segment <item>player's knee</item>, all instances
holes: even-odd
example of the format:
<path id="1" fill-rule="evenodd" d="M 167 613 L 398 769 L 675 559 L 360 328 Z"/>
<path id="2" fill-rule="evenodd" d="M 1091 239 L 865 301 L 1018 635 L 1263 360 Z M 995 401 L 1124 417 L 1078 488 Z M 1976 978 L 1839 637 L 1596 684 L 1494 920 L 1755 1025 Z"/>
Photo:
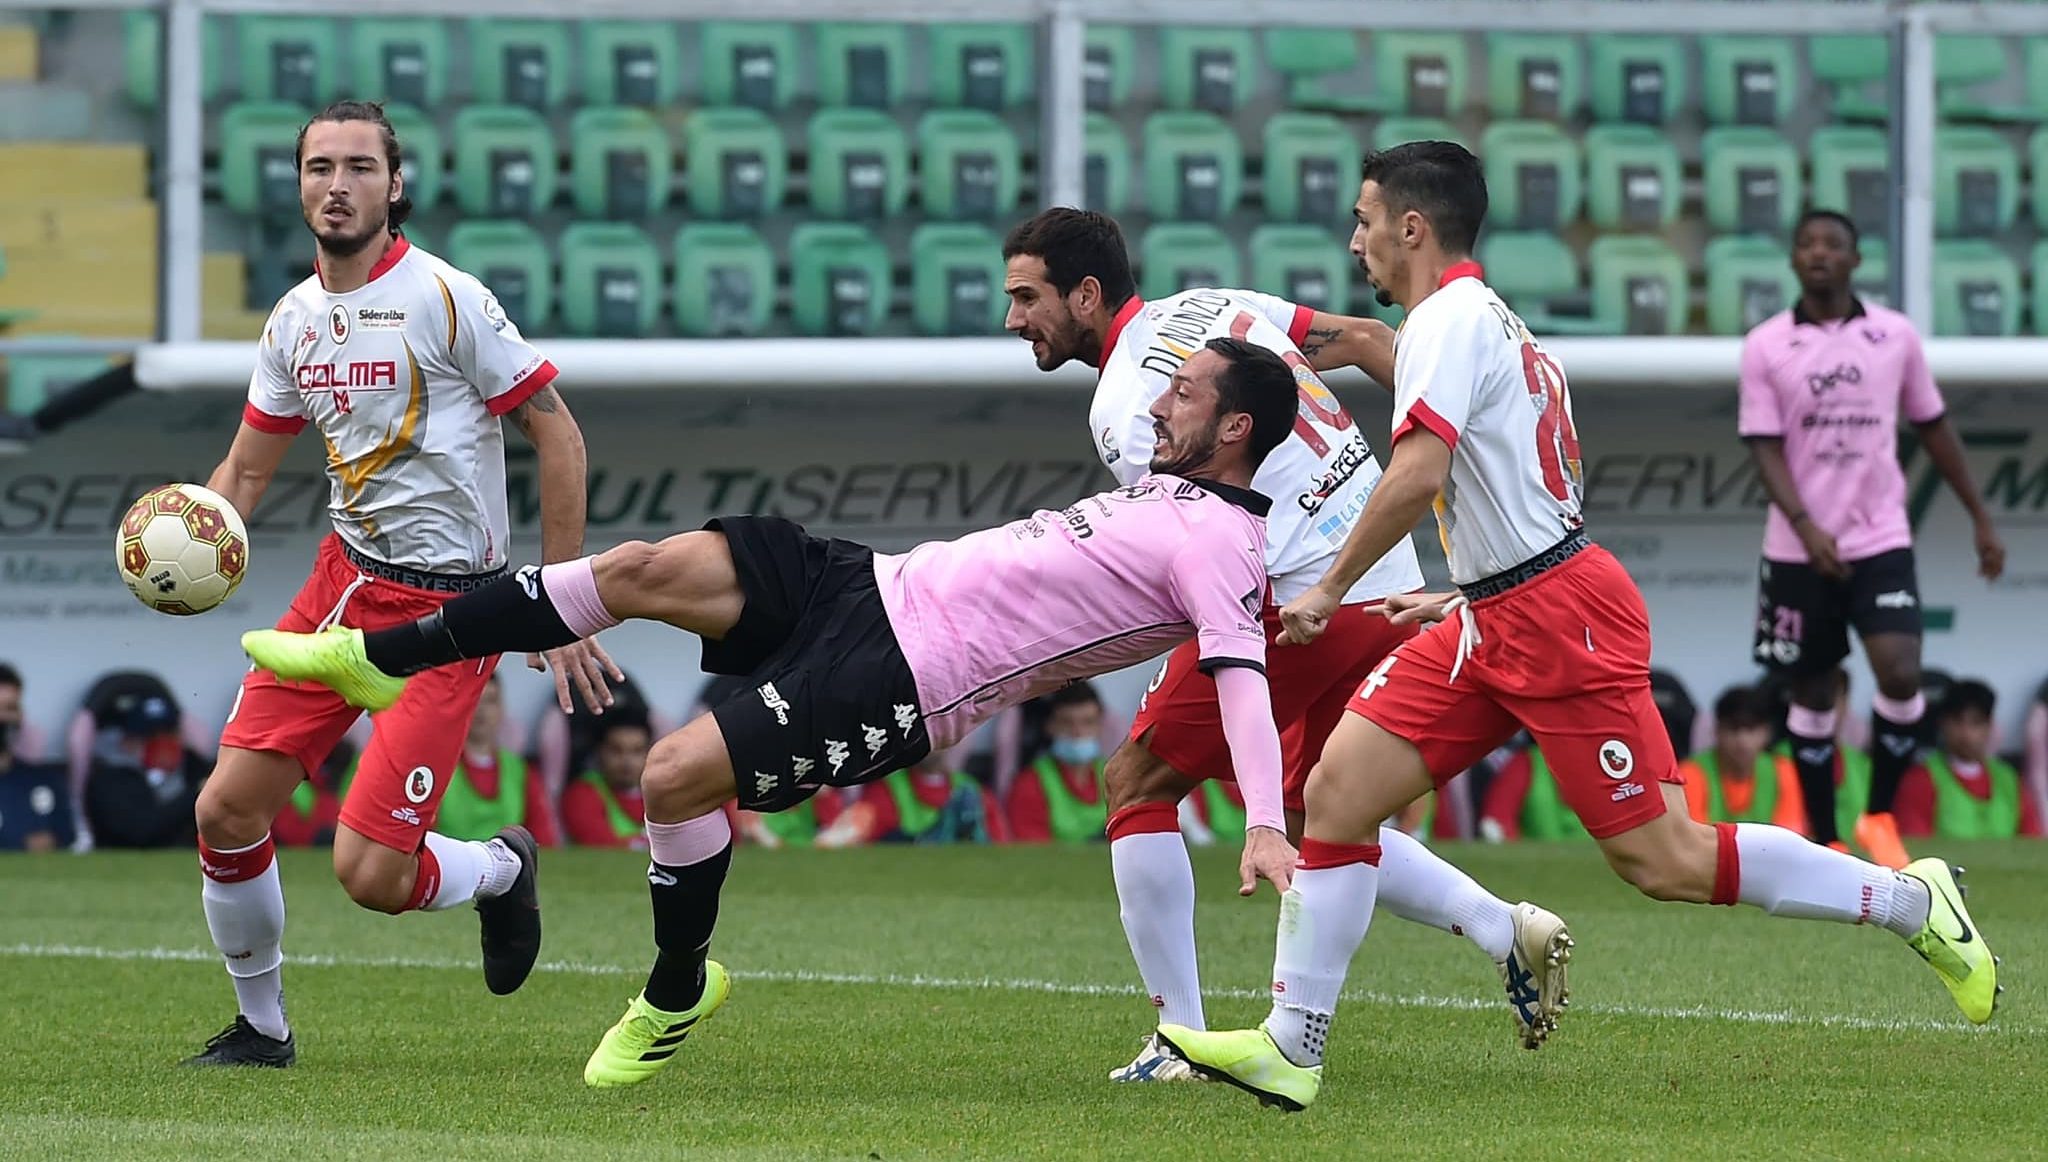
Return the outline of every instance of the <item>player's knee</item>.
<path id="1" fill-rule="evenodd" d="M 1188 779 L 1135 740 L 1127 740 L 1114 751 L 1105 765 L 1104 778 L 1109 808 L 1112 813 L 1130 806 L 1151 802 L 1177 802 L 1184 796 Z"/>
<path id="2" fill-rule="evenodd" d="M 593 565 L 601 590 L 609 599 L 615 595 L 637 595 L 647 593 L 658 570 L 657 563 L 661 554 L 659 546 L 645 541 L 629 541 L 616 546 L 599 555 Z"/>
<path id="3" fill-rule="evenodd" d="M 336 878 L 348 896 L 358 905 L 368 910 L 392 914 L 403 912 L 410 899 L 412 885 L 403 882 L 378 862 L 364 859 L 346 859 L 337 848 L 334 866 Z"/>
<path id="4" fill-rule="evenodd" d="M 1883 696 L 1898 701 L 1908 701 L 1921 691 L 1922 683 L 1921 666 L 1918 657 L 1894 657 L 1872 661 L 1873 673 L 1876 685 Z"/>
<path id="5" fill-rule="evenodd" d="M 207 780 L 202 786 L 195 802 L 194 813 L 199 838 L 213 848 L 224 851 L 240 848 L 260 841 L 272 822 L 256 797 L 237 793 L 228 780 L 215 777 Z"/>
<path id="6" fill-rule="evenodd" d="M 641 786 L 644 803 L 649 812 L 666 819 L 693 818 L 721 807 L 729 792 L 721 793 L 704 771 L 701 752 L 679 733 L 656 741 L 649 751 L 641 776 Z"/>

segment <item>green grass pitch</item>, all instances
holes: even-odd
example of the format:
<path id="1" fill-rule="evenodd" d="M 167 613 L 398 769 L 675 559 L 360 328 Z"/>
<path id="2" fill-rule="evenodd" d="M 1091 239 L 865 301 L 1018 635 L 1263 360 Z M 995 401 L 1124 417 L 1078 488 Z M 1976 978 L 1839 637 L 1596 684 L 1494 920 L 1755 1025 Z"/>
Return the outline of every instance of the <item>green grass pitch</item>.
<path id="1" fill-rule="evenodd" d="M 1352 973 L 1320 1103 L 1287 1117 L 1221 1085 L 1112 1086 L 1103 1075 L 1128 1059 L 1151 1023 L 1123 943 L 1104 850 L 884 849 L 848 852 L 738 852 L 713 953 L 737 975 L 732 1001 L 653 1082 L 629 1090 L 592 1092 L 579 1081 L 584 1057 L 639 984 L 651 951 L 642 859 L 622 853 L 548 853 L 543 862 L 544 964 L 519 995 L 493 999 L 480 982 L 473 914 L 377 917 L 347 903 L 318 852 L 286 852 L 288 1000 L 301 1058 L 291 1072 L 200 1072 L 175 1067 L 233 1014 L 232 996 L 205 935 L 193 855 L 182 853 L 0 859 L 0 1005 L 10 1033 L 0 1063 L 0 1158 L 950 1159 L 955 1158 L 1265 1159 L 2022 1158 L 2048 1150 L 2048 1015 L 2031 978 L 2048 953 L 2042 891 L 2048 847 L 1958 846 L 1975 914 L 2003 961 L 2007 995 L 1990 1028 L 1967 1029 L 1933 974 L 1891 935 L 1730 910 L 1651 904 L 1613 879 L 1589 846 L 1448 847 L 1447 854 L 1508 899 L 1533 898 L 1564 914 L 1575 930 L 1574 1004 L 1546 1049 L 1516 1048 L 1493 966 L 1466 941 L 1380 915 Z M 1212 1025 L 1250 1024 L 1262 1016 L 1276 902 L 1236 898 L 1233 852 L 1197 853 L 1203 962 Z"/>

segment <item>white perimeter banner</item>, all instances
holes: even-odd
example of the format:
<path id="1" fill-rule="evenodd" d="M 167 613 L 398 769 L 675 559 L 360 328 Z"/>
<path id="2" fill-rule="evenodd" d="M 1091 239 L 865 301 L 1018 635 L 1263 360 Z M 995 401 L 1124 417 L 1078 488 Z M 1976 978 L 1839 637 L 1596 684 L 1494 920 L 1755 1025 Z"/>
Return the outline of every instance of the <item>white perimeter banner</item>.
<path id="1" fill-rule="evenodd" d="M 590 447 L 590 548 L 697 527 L 712 514 L 773 513 L 889 551 L 999 523 L 1110 486 L 1091 453 L 1084 392 L 877 390 L 738 392 L 580 391 L 564 385 Z M 160 672 L 203 723 L 222 720 L 243 667 L 239 631 L 273 622 L 303 579 L 326 525 L 318 440 L 302 437 L 253 519 L 250 574 L 224 607 L 200 618 L 170 618 L 143 609 L 115 576 L 113 530 L 131 498 L 167 480 L 203 481 L 227 447 L 241 408 L 238 395 L 210 392 L 138 394 L 16 456 L 0 458 L 0 656 L 25 672 L 30 718 L 54 735 L 98 674 L 132 666 Z M 1764 493 L 1734 427 L 1734 392 L 1600 389 L 1578 391 L 1575 405 L 1586 463 L 1587 527 L 1628 565 L 1650 602 L 1659 665 L 1676 671 L 1704 707 L 1724 685 L 1757 676 L 1749 653 Z M 1968 522 L 1916 446 L 1907 468 L 1918 528 L 1920 579 L 1930 619 L 1927 664 L 1986 678 L 1999 690 L 2007 740 L 2048 665 L 2048 401 L 2038 393 L 1986 389 L 1951 392 L 1951 408 L 2009 547 L 2008 577 L 1994 586 L 1975 578 Z M 683 712 L 702 683 L 695 638 L 663 627 L 632 624 L 605 634 L 605 644 L 668 713 Z M 515 433 L 508 437 L 516 560 L 537 553 L 538 498 L 532 456 Z M 1385 396 L 1361 390 L 1345 394 L 1382 455 L 1387 421 Z M 537 710 L 545 687 L 519 665 L 505 667 L 515 713 Z M 1108 680 L 1106 691 L 1127 714 L 1150 676 L 1146 667 Z M 1433 530 L 1416 538 L 1435 580 L 1444 576 Z M 1869 678 L 1857 669 L 1856 704 L 1867 704 Z"/>

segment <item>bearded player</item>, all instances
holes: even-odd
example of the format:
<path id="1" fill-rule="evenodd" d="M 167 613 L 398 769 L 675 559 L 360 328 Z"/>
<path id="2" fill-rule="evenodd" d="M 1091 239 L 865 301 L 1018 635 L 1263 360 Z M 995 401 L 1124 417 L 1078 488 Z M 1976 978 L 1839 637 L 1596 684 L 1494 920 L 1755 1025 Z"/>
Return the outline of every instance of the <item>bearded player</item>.
<path id="1" fill-rule="evenodd" d="M 239 432 L 207 485 L 252 515 L 295 435 L 313 423 L 326 447 L 333 532 L 320 546 L 314 570 L 277 625 L 286 631 L 408 622 L 505 575 L 509 535 L 501 417 L 511 417 L 539 454 L 543 557 L 559 561 L 580 556 L 585 520 L 585 452 L 579 429 L 553 386 L 556 368 L 528 345 L 479 281 L 410 244 L 399 231 L 407 215 L 399 142 L 378 104 L 342 101 L 317 114 L 300 132 L 297 154 L 302 212 L 316 243 L 315 274 L 279 300 L 265 329 Z M 334 874 L 363 908 L 392 914 L 474 903 L 480 916 L 485 979 L 494 994 L 518 989 L 541 947 L 535 844 L 522 828 L 508 828 L 488 842 L 456 841 L 430 830 L 477 703 L 496 663 L 493 656 L 428 674 L 377 719 L 340 814 L 333 850 Z M 300 782 L 316 769 L 361 712 L 324 688 L 287 683 L 254 669 L 246 676 L 223 732 L 218 760 L 197 801 L 204 912 L 238 997 L 239 1014 L 190 1064 L 289 1067 L 297 1050 L 283 1007 L 281 940 L 285 910 L 269 827 Z M 598 646 L 580 642 L 528 661 L 551 667 L 565 711 L 572 682 L 593 707 L 609 699 L 605 676 L 618 673 Z"/>
<path id="2" fill-rule="evenodd" d="M 1384 324 L 1322 313 L 1256 292 L 1203 288 L 1146 304 L 1136 294 L 1123 235 L 1113 218 L 1086 211 L 1055 207 L 1016 226 L 1005 243 L 1008 329 L 1031 343 L 1041 371 L 1078 359 L 1100 371 L 1088 422 L 1098 454 L 1120 482 L 1131 483 L 1148 471 L 1153 451 L 1148 407 L 1186 357 L 1212 336 L 1233 336 L 1272 351 L 1294 372 L 1298 406 L 1289 435 L 1262 463 L 1254 487 L 1274 500 L 1265 555 L 1270 591 L 1260 613 L 1269 641 L 1278 635 L 1277 604 L 1293 600 L 1322 578 L 1381 473 L 1362 432 L 1315 372 L 1355 363 L 1391 382 L 1392 349 Z M 1160 1023 L 1205 1027 L 1194 930 L 1194 875 L 1175 805 L 1207 778 L 1234 778 L 1211 677 L 1200 669 L 1197 649 L 1189 643 L 1170 655 L 1145 699 L 1128 738 L 1106 764 L 1112 867 L 1128 941 Z M 1381 616 L 1385 597 L 1419 590 L 1423 579 L 1413 546 L 1403 537 L 1345 590 L 1328 631 L 1308 646 L 1274 651 L 1268 661 L 1274 716 L 1283 731 L 1290 838 L 1299 837 L 1302 785 L 1349 698 L 1373 667 L 1415 630 Z M 1499 965 L 1524 1045 L 1539 1047 L 1566 988 L 1562 971 L 1536 979 L 1522 967 L 1568 945 L 1563 921 L 1532 904 L 1508 905 L 1398 829 L 1388 826 L 1380 837 L 1389 870 L 1381 900 L 1394 914 L 1468 937 Z M 1193 1072 L 1149 1037 L 1134 1060 L 1109 1074 L 1115 1082 L 1193 1079 Z"/>
<path id="3" fill-rule="evenodd" d="M 1290 641 L 1314 640 L 1359 574 L 1409 531 L 1434 502 L 1457 595 L 1403 611 L 1438 623 L 1388 656 L 1361 687 L 1308 782 L 1300 867 L 1282 902 L 1269 1016 L 1260 1028 L 1218 1033 L 1165 1026 L 1159 1035 L 1201 1071 L 1288 1109 L 1302 1109 L 1318 1096 L 1326 1037 L 1348 967 L 1365 934 L 1380 879 L 1380 823 L 1526 726 L 1551 764 L 1561 792 L 1618 874 L 1653 899 L 1756 906 L 1776 915 L 1878 925 L 1898 934 L 1933 967 L 1970 1021 L 1988 1021 L 1997 995 L 1994 960 L 1968 917 L 1949 866 L 1928 858 L 1893 872 L 1764 823 L 1706 824 L 1690 819 L 1672 748 L 1649 688 L 1649 619 L 1638 589 L 1617 561 L 1587 537 L 1580 510 L 1580 454 L 1564 373 L 1485 283 L 1471 253 L 1488 205 L 1481 163 L 1457 144 L 1416 141 L 1367 157 L 1351 247 L 1372 283 L 1407 310 L 1396 353 L 1393 448 L 1386 473 L 1328 575 L 1280 613 Z"/>

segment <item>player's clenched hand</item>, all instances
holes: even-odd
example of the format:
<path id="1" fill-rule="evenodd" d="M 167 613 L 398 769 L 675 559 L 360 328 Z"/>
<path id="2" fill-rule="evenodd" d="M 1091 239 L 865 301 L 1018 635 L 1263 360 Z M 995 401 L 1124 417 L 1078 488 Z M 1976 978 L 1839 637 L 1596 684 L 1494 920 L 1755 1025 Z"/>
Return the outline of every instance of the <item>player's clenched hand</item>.
<path id="1" fill-rule="evenodd" d="M 1441 621 L 1447 616 L 1446 605 L 1457 593 L 1414 593 L 1389 595 L 1381 608 L 1382 615 L 1394 625 L 1429 624 Z"/>
<path id="2" fill-rule="evenodd" d="M 1318 587 L 1310 590 L 1281 608 L 1280 615 L 1283 630 L 1275 637 L 1276 644 L 1308 645 L 1324 632 L 1339 604 L 1339 599 Z"/>
<path id="3" fill-rule="evenodd" d="M 2005 549 L 1995 529 L 1988 520 L 1978 521 L 1975 530 L 1975 545 L 1979 561 L 1979 573 L 1984 579 L 1995 581 L 2002 575 L 2005 562 Z"/>
<path id="4" fill-rule="evenodd" d="M 625 676 L 595 639 L 585 639 L 561 648 L 527 656 L 527 664 L 534 670 L 551 670 L 554 676 L 558 705 L 565 714 L 573 713 L 571 687 L 580 692 L 585 705 L 593 713 L 600 714 L 614 702 L 609 683 L 623 683 Z"/>
<path id="5" fill-rule="evenodd" d="M 1284 893 L 1289 887 L 1297 859 L 1297 852 L 1283 833 L 1272 828 L 1255 826 L 1247 829 L 1240 867 L 1241 879 L 1240 896 L 1254 895 L 1258 879 L 1266 879 L 1275 885 L 1277 891 Z"/>

